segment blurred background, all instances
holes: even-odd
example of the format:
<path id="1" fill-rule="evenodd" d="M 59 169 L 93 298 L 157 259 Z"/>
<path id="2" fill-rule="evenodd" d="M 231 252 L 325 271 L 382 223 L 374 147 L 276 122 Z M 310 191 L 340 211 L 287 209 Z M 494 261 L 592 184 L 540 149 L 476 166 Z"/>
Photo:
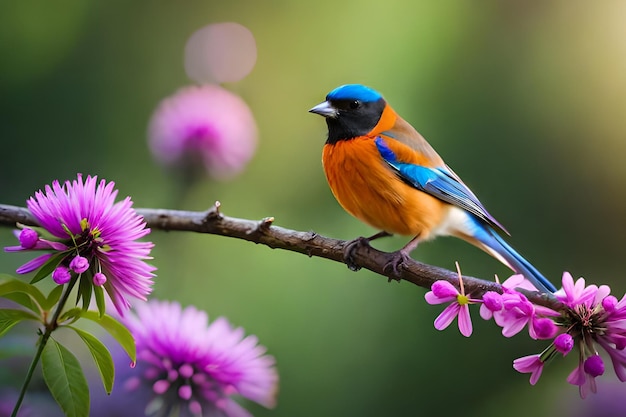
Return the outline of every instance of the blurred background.
<path id="1" fill-rule="evenodd" d="M 0 3 L 0 136 L 3 152 L 0 167 L 0 202 L 21 205 L 36 190 L 56 179 L 73 179 L 78 171 L 115 181 L 121 196 L 131 195 L 136 206 L 202 210 L 219 200 L 226 215 L 255 219 L 274 215 L 277 225 L 347 240 L 375 232 L 343 212 L 327 187 L 320 161 L 326 130 L 324 120 L 306 112 L 340 83 L 361 83 L 377 88 L 403 117 L 413 123 L 513 235 L 508 241 L 557 284 L 564 269 L 591 282 L 609 284 L 618 297 L 626 288 L 621 270 L 626 224 L 626 123 L 626 3 L 617 1 L 597 3 L 549 1 L 416 1 L 376 2 L 319 0 L 314 2 L 270 1 L 103 2 L 23 0 Z M 474 309 L 475 334 L 467 340 L 454 329 L 438 333 L 431 324 L 442 308 L 424 303 L 425 290 L 407 283 L 391 283 L 367 271 L 351 272 L 343 265 L 216 236 L 157 232 L 149 236 L 155 243 L 153 264 L 158 267 L 153 296 L 198 306 L 213 318 L 222 315 L 258 338 L 277 359 L 281 382 L 277 409 L 271 410 L 245 403 L 254 416 L 500 416 L 505 408 L 508 416 L 568 414 L 564 404 L 582 410 L 577 388 L 564 381 L 578 359 L 573 357 L 551 363 L 535 388 L 511 367 L 514 358 L 542 351 L 546 343 L 531 341 L 526 334 L 505 340 L 494 323 L 481 321 Z M 194 31 L 211 22 L 237 21 L 251 30 L 256 40 L 258 57 L 253 73 L 239 82 L 224 85 L 247 101 L 259 125 L 259 148 L 243 174 L 228 182 L 200 181 L 181 194 L 174 179 L 153 160 L 146 141 L 147 122 L 160 100 L 191 82 L 184 73 L 183 56 L 185 42 Z M 462 241 L 441 239 L 421 246 L 413 255 L 419 260 L 451 269 L 458 260 L 465 274 L 488 279 L 510 275 L 498 262 Z M 34 336 L 24 337 L 16 327 L 1 344 L 22 343 L 26 359 L 32 354 Z M 0 256 L 0 272 L 10 273 L 32 255 Z M 0 368 L 0 381 L 18 386 L 28 364 L 21 370 Z M 408 238 L 394 237 L 373 245 L 386 251 L 400 248 Z M 16 244 L 10 229 L 0 229 L 0 245 Z"/>

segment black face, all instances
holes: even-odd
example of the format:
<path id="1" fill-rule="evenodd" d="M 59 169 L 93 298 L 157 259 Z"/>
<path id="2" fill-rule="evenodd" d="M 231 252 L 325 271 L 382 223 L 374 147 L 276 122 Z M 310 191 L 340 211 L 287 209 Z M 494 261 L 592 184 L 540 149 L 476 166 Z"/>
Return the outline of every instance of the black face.
<path id="1" fill-rule="evenodd" d="M 342 140 L 347 140 L 368 134 L 377 124 L 386 105 L 385 101 L 382 98 L 374 102 L 366 102 L 358 100 L 329 100 L 329 102 L 338 112 L 337 117 L 326 117 L 329 132 L 327 143 L 335 143 Z"/>

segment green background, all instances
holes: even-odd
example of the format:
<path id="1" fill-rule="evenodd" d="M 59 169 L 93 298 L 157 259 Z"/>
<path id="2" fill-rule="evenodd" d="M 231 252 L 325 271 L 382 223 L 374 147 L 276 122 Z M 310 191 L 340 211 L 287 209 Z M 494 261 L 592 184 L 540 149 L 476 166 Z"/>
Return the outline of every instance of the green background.
<path id="1" fill-rule="evenodd" d="M 108 2 L 20 0 L 0 3 L 0 202 L 21 205 L 36 190 L 56 179 L 73 179 L 78 171 L 115 181 L 122 196 L 131 195 L 136 206 L 203 210 L 219 199 L 226 215 L 256 219 L 274 215 L 277 225 L 345 239 L 375 232 L 343 212 L 326 185 L 320 160 L 326 129 L 322 119 L 306 112 L 333 88 L 343 83 L 364 83 L 379 90 L 430 142 L 512 234 L 510 242 L 557 284 L 564 269 L 591 282 L 609 284 L 617 296 L 626 290 L 622 272 L 626 200 L 625 123 L 626 93 L 626 2 L 531 1 L 277 1 L 196 1 Z M 221 315 L 257 336 L 277 360 L 281 381 L 276 410 L 245 404 L 255 416 L 490 416 L 555 415 L 555 410 L 583 407 L 575 388 L 564 381 L 577 359 L 573 357 L 551 363 L 535 388 L 511 367 L 512 359 L 541 351 L 547 343 L 530 340 L 527 334 L 504 340 L 494 323 L 481 321 L 474 309 L 475 334 L 467 340 L 454 328 L 438 333 L 431 324 L 442 308 L 425 305 L 424 290 L 407 283 L 393 283 L 366 271 L 351 273 L 344 265 L 216 236 L 154 232 L 154 264 L 158 267 L 153 296 L 203 308 L 214 318 Z M 183 52 L 186 39 L 197 29 L 211 22 L 235 21 L 249 27 L 257 40 L 258 60 L 254 71 L 239 83 L 225 85 L 248 101 L 261 131 L 258 152 L 244 173 L 228 183 L 200 181 L 181 197 L 176 182 L 152 160 L 146 144 L 146 124 L 158 101 L 190 82 L 183 71 Z M 488 278 L 510 274 L 498 262 L 462 241 L 443 239 L 420 246 L 414 258 L 451 269 L 458 260 L 465 274 Z M 11 272 L 31 255 L 0 256 L 0 272 Z M 374 245 L 386 251 L 400 248 L 408 238 L 395 237 Z M 9 228 L 0 229 L 1 245 L 15 244 Z"/>

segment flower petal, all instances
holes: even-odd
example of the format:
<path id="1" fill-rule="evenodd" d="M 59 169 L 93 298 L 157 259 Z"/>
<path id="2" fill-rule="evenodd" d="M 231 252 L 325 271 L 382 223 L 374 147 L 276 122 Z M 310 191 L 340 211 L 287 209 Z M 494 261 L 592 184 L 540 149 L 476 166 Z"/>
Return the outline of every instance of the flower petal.
<path id="1" fill-rule="evenodd" d="M 471 336 L 473 329 L 468 305 L 461 305 L 458 315 L 458 326 L 460 331 L 463 336 L 467 337 Z"/>
<path id="2" fill-rule="evenodd" d="M 44 265 L 53 254 L 52 253 L 49 253 L 38 256 L 40 257 L 35 258 L 19 267 L 16 271 L 19 274 L 25 274 L 33 271 L 39 268 Z"/>
<path id="3" fill-rule="evenodd" d="M 444 309 L 440 315 L 435 319 L 434 323 L 434 327 L 438 330 L 442 330 L 448 327 L 457 315 L 460 309 L 460 305 L 457 303 L 452 303 Z"/>

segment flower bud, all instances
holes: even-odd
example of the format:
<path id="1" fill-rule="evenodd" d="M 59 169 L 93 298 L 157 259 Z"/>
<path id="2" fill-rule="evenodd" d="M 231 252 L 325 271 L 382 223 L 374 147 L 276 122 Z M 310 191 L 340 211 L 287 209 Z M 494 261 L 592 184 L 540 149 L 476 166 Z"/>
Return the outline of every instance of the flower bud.
<path id="1" fill-rule="evenodd" d="M 75 257 L 74 257 L 70 263 L 70 267 L 75 273 L 80 274 L 86 271 L 89 267 L 89 261 L 85 258 L 79 255 Z"/>
<path id="2" fill-rule="evenodd" d="M 102 286 L 107 280 L 106 276 L 102 273 L 100 272 L 98 272 L 94 274 L 93 279 L 93 284 L 97 286 Z"/>
<path id="3" fill-rule="evenodd" d="M 459 293 L 457 289 L 453 285 L 448 282 L 444 280 L 439 280 L 432 283 L 431 289 L 434 295 L 439 298 L 446 298 L 450 297 L 455 298 Z"/>
<path id="4" fill-rule="evenodd" d="M 564 333 L 557 336 L 554 340 L 554 345 L 557 351 L 561 352 L 565 356 L 573 349 L 574 343 L 574 339 L 569 333 Z"/>
<path id="5" fill-rule="evenodd" d="M 497 311 L 501 311 L 503 307 L 501 294 L 493 291 L 488 291 L 483 295 L 482 299 L 484 304 L 486 308 L 493 312 Z"/>
<path id="6" fill-rule="evenodd" d="M 70 281 L 71 277 L 71 276 L 70 272 L 68 268 L 64 266 L 58 266 L 52 273 L 52 278 L 57 285 L 61 285 L 65 284 Z"/>
<path id="7" fill-rule="evenodd" d="M 617 298 L 615 296 L 609 295 L 602 300 L 602 305 L 605 311 L 610 313 L 614 311 L 618 302 Z"/>
<path id="8" fill-rule="evenodd" d="M 599 376 L 603 374 L 605 369 L 603 361 L 600 356 L 596 354 L 589 357 L 585 360 L 584 365 L 584 372 L 594 377 Z"/>
<path id="9" fill-rule="evenodd" d="M 32 229 L 28 228 L 24 228 L 20 233 L 18 238 L 21 246 L 26 249 L 30 249 L 34 248 L 36 244 L 39 239 L 38 233 Z"/>
<path id="10" fill-rule="evenodd" d="M 538 339 L 549 339 L 553 337 L 557 331 L 557 327 L 551 319 L 545 318 L 538 318 L 534 320 L 533 319 L 532 324 L 533 328 Z"/>

